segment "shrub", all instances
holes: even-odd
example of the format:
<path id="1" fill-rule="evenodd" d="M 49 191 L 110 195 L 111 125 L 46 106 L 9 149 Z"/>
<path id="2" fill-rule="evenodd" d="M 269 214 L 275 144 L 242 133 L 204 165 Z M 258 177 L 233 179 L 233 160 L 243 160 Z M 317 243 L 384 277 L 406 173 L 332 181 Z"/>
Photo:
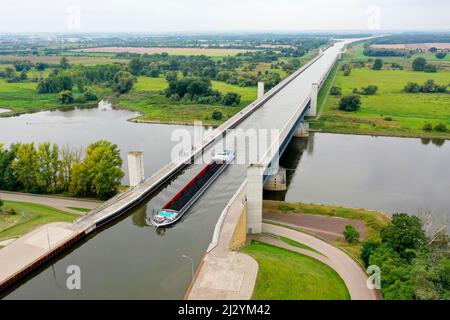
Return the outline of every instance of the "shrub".
<path id="1" fill-rule="evenodd" d="M 283 212 L 291 212 L 295 211 L 293 207 L 288 204 L 280 204 L 278 207 L 279 210 Z"/>
<path id="2" fill-rule="evenodd" d="M 447 55 L 447 54 L 443 52 L 436 53 L 436 58 L 440 59 L 444 59 Z"/>
<path id="3" fill-rule="evenodd" d="M 434 73 L 438 71 L 438 67 L 435 65 L 431 64 L 427 64 L 424 69 L 425 72 Z"/>
<path id="4" fill-rule="evenodd" d="M 5 215 L 9 215 L 13 216 L 18 214 L 17 213 L 15 209 L 11 208 L 5 208 L 2 210 Z"/>
<path id="5" fill-rule="evenodd" d="M 60 92 L 59 97 L 59 102 L 63 104 L 69 104 L 73 102 L 74 101 L 74 97 L 73 96 L 72 91 L 68 90 L 63 90 L 65 91 Z"/>
<path id="6" fill-rule="evenodd" d="M 84 99 L 87 101 L 97 101 L 98 99 L 97 95 L 90 91 L 86 91 L 84 94 Z"/>
<path id="7" fill-rule="evenodd" d="M 423 130 L 426 131 L 432 131 L 433 127 L 431 123 L 425 123 L 423 127 Z"/>
<path id="8" fill-rule="evenodd" d="M 225 95 L 223 98 L 222 103 L 227 106 L 235 106 L 239 104 L 241 100 L 241 95 L 238 94 L 233 92 L 230 92 L 226 94 Z"/>
<path id="9" fill-rule="evenodd" d="M 354 226 L 350 225 L 346 225 L 343 233 L 346 241 L 350 243 L 353 243 L 358 241 L 360 236 L 359 232 Z"/>
<path id="10" fill-rule="evenodd" d="M 335 86 L 330 89 L 330 94 L 334 96 L 341 96 L 342 92 L 341 88 L 339 87 L 335 87 Z"/>
<path id="11" fill-rule="evenodd" d="M 212 118 L 215 120 L 221 120 L 223 116 L 221 112 L 216 110 L 216 112 L 215 110 L 212 114 Z"/>
<path id="12" fill-rule="evenodd" d="M 411 82 L 408 82 L 404 89 L 405 92 L 410 93 L 419 93 L 421 90 L 421 86 L 419 84 Z"/>
<path id="13" fill-rule="evenodd" d="M 342 97 L 339 103 L 339 109 L 343 111 L 352 112 L 359 110 L 361 105 L 361 100 L 359 95 L 351 94 L 353 95 L 349 95 Z"/>
<path id="14" fill-rule="evenodd" d="M 363 264 L 367 267 L 370 265 L 369 260 L 370 256 L 376 249 L 380 245 L 370 240 L 366 240 L 368 241 L 365 241 L 361 250 L 360 256 L 362 261 L 363 261 Z"/>
<path id="15" fill-rule="evenodd" d="M 438 124 L 434 126 L 434 130 L 440 132 L 447 132 L 447 126 L 445 124 L 441 123 Z"/>
<path id="16" fill-rule="evenodd" d="M 366 87 L 363 87 L 362 90 L 362 94 L 367 95 L 373 95 L 377 93 L 378 87 L 374 85 L 370 85 Z"/>
<path id="17" fill-rule="evenodd" d="M 343 75 L 346 76 L 350 76 L 351 72 L 351 69 L 348 69 L 344 70 L 344 71 Z"/>
<path id="18" fill-rule="evenodd" d="M 389 122 L 393 121 L 392 117 L 385 117 L 384 120 Z"/>
<path id="19" fill-rule="evenodd" d="M 383 60 L 381 59 L 376 59 L 372 67 L 373 70 L 381 70 L 383 67 Z"/>

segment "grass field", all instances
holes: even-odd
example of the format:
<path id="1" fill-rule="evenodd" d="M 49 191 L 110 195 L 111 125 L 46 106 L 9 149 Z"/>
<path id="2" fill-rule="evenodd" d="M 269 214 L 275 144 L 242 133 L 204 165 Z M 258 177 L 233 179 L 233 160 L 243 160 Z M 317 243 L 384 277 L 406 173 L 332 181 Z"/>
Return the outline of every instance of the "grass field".
<path id="1" fill-rule="evenodd" d="M 321 262 L 310 257 L 279 248 L 269 245 L 256 242 L 251 243 L 240 251 L 251 256 L 258 262 L 259 268 L 255 287 L 252 298 L 256 300 L 349 300 L 350 298 L 348 291 L 343 281 L 336 272 L 326 265 Z"/>
<path id="2" fill-rule="evenodd" d="M 116 106 L 140 112 L 142 115 L 137 119 L 138 121 L 153 122 L 174 123 L 191 124 L 197 120 L 202 121 L 208 125 L 219 125 L 231 117 L 238 112 L 244 107 L 256 99 L 257 91 L 255 87 L 240 87 L 217 81 L 212 81 L 212 85 L 213 89 L 225 94 L 229 92 L 235 92 L 241 94 L 241 103 L 237 106 L 209 105 L 195 104 L 187 104 L 171 101 L 161 92 L 168 87 L 167 81 L 163 78 L 151 78 L 141 76 L 138 80 L 132 92 L 128 94 L 118 97 L 114 102 Z M 215 120 L 211 118 L 212 112 L 216 110 L 222 112 L 223 118 L 220 120 Z"/>
<path id="3" fill-rule="evenodd" d="M 379 212 L 361 209 L 356 209 L 324 205 L 297 203 L 291 203 L 267 200 L 264 200 L 263 205 L 263 212 L 278 213 L 289 213 L 302 214 L 319 215 L 331 217 L 337 217 L 366 222 L 365 223 L 368 234 L 367 240 L 380 241 L 380 232 L 385 225 L 389 223 L 390 219 L 387 215 Z M 343 241 L 335 241 L 335 245 L 345 250 L 355 259 L 359 261 L 360 257 L 361 243 L 355 243 L 351 244 Z"/>
<path id="4" fill-rule="evenodd" d="M 92 102 L 82 103 L 76 103 L 69 105 L 63 105 L 58 102 L 58 94 L 38 94 L 36 91 L 37 83 L 30 82 L 12 83 L 7 83 L 4 79 L 0 79 L 0 108 L 10 109 L 13 112 L 1 114 L 3 116 L 7 116 L 13 114 L 17 114 L 57 108 L 65 108 L 73 106 L 81 106 L 93 104 Z M 93 91 L 100 97 L 107 96 L 111 90 L 98 87 L 92 87 Z M 78 94 L 76 89 L 74 89 L 75 98 Z"/>
<path id="5" fill-rule="evenodd" d="M 70 222 L 79 217 L 78 215 L 64 212 L 46 206 L 29 203 L 8 201 L 4 201 L 4 208 L 11 208 L 16 211 L 16 215 L 12 215 L 0 214 L 0 240 L 18 237 L 27 233 L 38 227 L 38 226 L 52 222 Z"/>
<path id="6" fill-rule="evenodd" d="M 354 88 L 360 88 L 369 85 L 376 85 L 379 89 L 376 95 L 370 96 L 361 96 L 362 102 L 361 109 L 357 112 L 342 112 L 338 110 L 339 97 L 329 97 L 325 105 L 320 120 L 311 122 L 311 128 L 327 132 L 350 133 L 415 137 L 450 138 L 450 131 L 445 133 L 433 131 L 427 132 L 422 130 L 425 123 L 437 124 L 444 123 L 450 128 L 450 94 L 409 94 L 402 91 L 407 82 L 415 82 L 422 84 L 431 78 L 440 84 L 450 84 L 450 72 L 443 71 L 436 73 L 428 73 L 405 70 L 388 70 L 376 71 L 366 68 L 358 69 L 354 68 L 350 76 L 345 77 L 340 70 L 333 86 L 341 87 L 344 95 L 351 93 Z"/>

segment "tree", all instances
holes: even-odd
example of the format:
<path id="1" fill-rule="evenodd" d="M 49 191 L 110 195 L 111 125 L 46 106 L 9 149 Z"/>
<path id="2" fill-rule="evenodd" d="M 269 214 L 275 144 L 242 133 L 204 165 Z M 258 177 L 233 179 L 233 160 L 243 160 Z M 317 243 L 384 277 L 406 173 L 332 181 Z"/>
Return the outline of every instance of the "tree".
<path id="1" fill-rule="evenodd" d="M 136 80 L 134 76 L 130 73 L 126 71 L 120 71 L 114 76 L 113 83 L 113 90 L 121 94 L 129 93 L 128 92 L 132 89 L 134 84 Z"/>
<path id="2" fill-rule="evenodd" d="M 373 66 L 372 67 L 373 70 L 381 70 L 383 67 L 383 60 L 381 59 L 376 59 L 374 62 Z"/>
<path id="3" fill-rule="evenodd" d="M 375 85 L 369 85 L 369 86 L 362 88 L 362 93 L 365 95 L 375 95 L 377 93 L 378 87 Z"/>
<path id="4" fill-rule="evenodd" d="M 347 242 L 352 243 L 357 242 L 359 239 L 359 235 L 360 237 L 359 231 L 352 225 L 346 225 L 343 232 L 345 239 Z"/>
<path id="5" fill-rule="evenodd" d="M 145 61 L 139 58 L 133 58 L 135 59 L 131 59 L 129 63 L 129 68 L 132 74 L 136 76 L 141 75 L 143 71 L 147 64 L 146 65 Z"/>
<path id="6" fill-rule="evenodd" d="M 212 114 L 212 118 L 215 120 L 221 120 L 222 118 L 223 117 L 221 112 L 216 110 L 216 112 L 215 110 Z"/>
<path id="7" fill-rule="evenodd" d="M 89 145 L 86 151 L 86 156 L 83 162 L 75 162 L 72 169 L 72 177 L 70 185 L 70 192 L 75 195 L 80 196 L 95 196 L 100 199 L 106 199 L 117 193 L 118 188 L 124 175 L 123 171 L 121 170 L 122 160 L 120 156 L 120 151 L 117 145 L 110 142 L 102 140 Z"/>
<path id="8" fill-rule="evenodd" d="M 339 109 L 343 111 L 352 112 L 359 110 L 361 106 L 361 100 L 359 95 L 358 95 L 353 94 L 342 97 L 339 103 Z"/>
<path id="9" fill-rule="evenodd" d="M 444 52 L 440 52 L 435 54 L 436 58 L 440 59 L 444 59 L 447 55 L 448 54 Z"/>
<path id="10" fill-rule="evenodd" d="M 233 92 L 230 92 L 226 94 L 225 95 L 223 98 L 222 103 L 227 106 L 234 106 L 239 105 L 239 104 L 241 100 L 241 95 Z"/>
<path id="11" fill-rule="evenodd" d="M 424 69 L 424 71 L 430 73 L 434 73 L 438 71 L 438 67 L 436 65 L 432 64 L 427 64 Z"/>
<path id="12" fill-rule="evenodd" d="M 37 91 L 39 94 L 52 93 L 58 93 L 65 90 L 72 90 L 73 84 L 72 78 L 66 75 L 62 74 L 51 74 L 46 78 L 41 80 L 37 87 Z"/>
<path id="13" fill-rule="evenodd" d="M 0 190 L 4 190 L 13 191 L 21 190 L 23 187 L 19 181 L 17 175 L 16 171 L 11 167 L 12 163 L 16 157 L 16 153 L 18 148 L 20 144 L 12 144 L 8 150 L 0 148 Z"/>
<path id="14" fill-rule="evenodd" d="M 59 147 L 55 144 L 51 144 L 47 142 L 39 144 L 37 152 L 37 164 L 38 168 L 37 173 L 37 181 L 40 187 L 44 192 L 51 193 L 56 193 L 60 189 L 59 184 L 60 179 L 59 177 L 61 165 L 61 161 L 59 159 Z"/>
<path id="15" fill-rule="evenodd" d="M 69 104 L 73 102 L 74 101 L 74 97 L 73 96 L 72 91 L 68 90 L 63 90 L 65 91 L 61 91 L 59 95 L 59 102 L 62 104 Z"/>
<path id="16" fill-rule="evenodd" d="M 334 96 L 341 96 L 342 92 L 342 89 L 339 87 L 334 86 L 334 88 L 333 86 L 330 90 L 330 94 Z"/>
<path id="17" fill-rule="evenodd" d="M 35 65 L 35 69 L 38 71 L 43 71 L 49 67 L 47 63 L 39 62 L 38 61 Z"/>
<path id="18" fill-rule="evenodd" d="M 427 80 L 424 84 L 421 89 L 422 92 L 427 93 L 434 93 L 436 90 L 437 86 L 434 80 Z"/>
<path id="19" fill-rule="evenodd" d="M 424 71 L 427 64 L 427 63 L 426 59 L 422 57 L 417 57 L 419 58 L 414 59 L 412 65 L 412 69 L 415 71 Z"/>
<path id="20" fill-rule="evenodd" d="M 405 92 L 410 93 L 419 93 L 421 90 L 421 86 L 419 84 L 411 82 L 408 82 L 404 89 Z"/>
<path id="21" fill-rule="evenodd" d="M 176 81 L 178 80 L 178 76 L 176 71 L 168 71 L 166 74 L 166 75 L 165 79 L 169 82 Z"/>
<path id="22" fill-rule="evenodd" d="M 23 186 L 25 192 L 35 192 L 39 191 L 37 180 L 37 170 L 38 166 L 37 161 L 37 154 L 33 143 L 26 144 L 19 144 L 16 153 L 16 157 L 11 164 L 12 169 L 14 170 L 17 175 L 17 179 Z"/>
<path id="23" fill-rule="evenodd" d="M 86 101 L 98 101 L 98 98 L 96 94 L 91 91 L 90 92 L 89 90 L 84 93 L 84 97 Z"/>
<path id="24" fill-rule="evenodd" d="M 370 266 L 369 265 L 369 261 L 370 257 L 374 251 L 378 248 L 379 244 L 373 241 L 369 240 L 368 240 L 364 242 L 360 255 L 361 259 L 366 267 Z"/>
<path id="25" fill-rule="evenodd" d="M 59 67 L 64 70 L 70 68 L 70 65 L 68 59 L 65 57 L 64 57 L 60 60 Z"/>
<path id="26" fill-rule="evenodd" d="M 438 132 L 447 132 L 447 127 L 444 123 L 440 123 L 434 126 L 434 130 Z"/>
<path id="27" fill-rule="evenodd" d="M 421 249 L 426 243 L 426 236 L 424 231 L 422 228 L 422 223 L 418 217 L 409 215 L 404 213 L 397 214 L 394 214 L 391 221 L 381 232 L 381 238 L 383 243 L 388 245 L 403 258 L 410 262 L 415 256 L 415 250 Z"/>

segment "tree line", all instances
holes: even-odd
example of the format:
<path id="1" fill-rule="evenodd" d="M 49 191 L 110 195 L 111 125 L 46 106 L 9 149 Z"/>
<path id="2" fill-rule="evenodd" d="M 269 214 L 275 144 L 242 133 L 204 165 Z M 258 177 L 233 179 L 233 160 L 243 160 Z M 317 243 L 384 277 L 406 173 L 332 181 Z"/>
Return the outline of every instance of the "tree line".
<path id="1" fill-rule="evenodd" d="M 43 194 L 64 194 L 81 197 L 94 197 L 100 199 L 106 199 L 117 193 L 124 173 L 121 168 L 122 162 L 118 146 L 107 141 L 102 140 L 91 144 L 84 151 L 66 146 L 61 148 L 57 145 L 46 142 L 36 145 L 32 143 L 14 143 L 7 149 L 0 144 L 0 190 L 25 192 Z"/>
<path id="2" fill-rule="evenodd" d="M 417 217 L 402 213 L 393 215 L 391 222 L 381 230 L 380 241 L 364 241 L 361 253 L 361 258 L 366 267 L 371 266 L 378 266 L 381 270 L 381 289 L 384 299 L 391 300 L 450 300 L 450 261 L 449 238 L 445 230 L 439 230 L 435 234 L 427 236 L 422 221 Z"/>

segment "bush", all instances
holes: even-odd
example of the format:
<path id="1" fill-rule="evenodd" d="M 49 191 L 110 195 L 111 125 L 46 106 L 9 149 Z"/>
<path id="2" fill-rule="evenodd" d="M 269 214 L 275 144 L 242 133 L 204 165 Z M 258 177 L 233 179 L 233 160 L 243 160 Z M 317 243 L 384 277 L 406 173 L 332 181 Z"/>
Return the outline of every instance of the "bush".
<path id="1" fill-rule="evenodd" d="M 359 110 L 361 105 L 361 100 L 359 95 L 351 94 L 353 95 L 348 95 L 344 97 L 342 97 L 339 103 L 339 109 L 343 111 L 352 112 Z"/>
<path id="2" fill-rule="evenodd" d="M 434 73 L 438 71 L 438 67 L 435 65 L 431 64 L 427 64 L 424 69 L 425 72 Z"/>
<path id="3" fill-rule="evenodd" d="M 346 241 L 350 243 L 353 243 L 358 241 L 360 236 L 359 232 L 354 226 L 350 225 L 346 225 L 343 233 Z"/>
<path id="4" fill-rule="evenodd" d="M 348 69 L 344 70 L 344 71 L 343 75 L 346 76 L 350 76 L 351 72 L 351 69 Z"/>
<path id="5" fill-rule="evenodd" d="M 385 117 L 384 120 L 388 122 L 394 121 L 393 120 L 393 118 L 391 117 Z"/>
<path id="6" fill-rule="evenodd" d="M 59 97 L 59 102 L 63 104 L 69 104 L 73 102 L 74 101 L 74 97 L 73 96 L 72 91 L 68 90 L 63 90 L 65 91 L 60 92 Z"/>
<path id="7" fill-rule="evenodd" d="M 427 66 L 427 62 L 425 58 L 421 57 L 419 57 L 415 59 L 412 64 L 412 69 L 415 71 L 424 71 L 426 66 Z"/>
<path id="8" fill-rule="evenodd" d="M 405 92 L 410 93 L 419 93 L 421 90 L 421 86 L 419 84 L 411 82 L 408 82 L 404 89 Z"/>
<path id="9" fill-rule="evenodd" d="M 212 114 L 212 118 L 215 120 L 221 120 L 223 116 L 221 112 L 219 111 L 214 111 Z"/>
<path id="10" fill-rule="evenodd" d="M 447 54 L 443 52 L 436 53 L 436 58 L 440 59 L 444 59 L 447 55 Z"/>
<path id="11" fill-rule="evenodd" d="M 438 132 L 447 132 L 447 126 L 445 124 L 441 123 L 438 124 L 434 126 L 434 130 Z"/>
<path id="12" fill-rule="evenodd" d="M 17 215 L 17 213 L 15 209 L 11 208 L 5 208 L 2 210 L 3 214 L 12 216 Z"/>
<path id="13" fill-rule="evenodd" d="M 330 93 L 331 95 L 336 96 L 341 96 L 342 92 L 341 88 L 339 87 L 335 87 L 335 86 L 331 88 Z"/>
<path id="14" fill-rule="evenodd" d="M 93 92 L 89 91 L 86 91 L 84 94 L 84 99 L 87 101 L 97 101 L 98 99 L 97 94 L 96 96 Z"/>
<path id="15" fill-rule="evenodd" d="M 374 85 L 370 85 L 366 87 L 364 87 L 363 86 L 362 91 L 361 93 L 365 95 L 373 95 L 377 93 L 378 87 Z M 355 93 L 357 93 L 356 91 Z"/>
<path id="16" fill-rule="evenodd" d="M 383 67 L 383 60 L 381 59 L 376 59 L 372 67 L 373 70 L 381 70 Z"/>
<path id="17" fill-rule="evenodd" d="M 225 95 L 223 98 L 222 103 L 227 106 L 235 106 L 239 104 L 241 100 L 241 95 L 238 94 L 233 92 L 230 92 L 226 94 Z"/>
<path id="18" fill-rule="evenodd" d="M 432 131 L 433 127 L 431 123 L 425 123 L 423 127 L 423 130 L 426 131 Z"/>

